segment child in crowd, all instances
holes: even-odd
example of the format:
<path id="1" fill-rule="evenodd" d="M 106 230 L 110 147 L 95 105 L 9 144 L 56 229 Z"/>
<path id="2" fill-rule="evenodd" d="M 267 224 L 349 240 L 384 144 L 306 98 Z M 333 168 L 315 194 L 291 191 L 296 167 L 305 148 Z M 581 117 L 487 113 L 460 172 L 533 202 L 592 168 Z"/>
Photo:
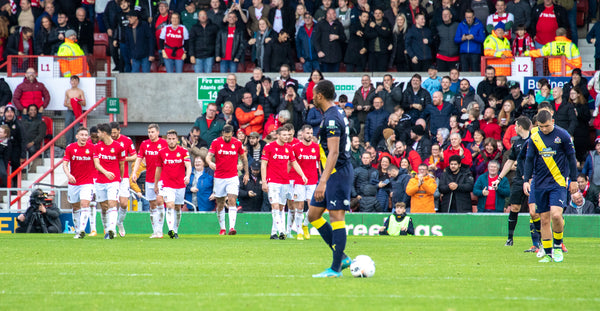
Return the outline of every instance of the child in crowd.
<path id="1" fill-rule="evenodd" d="M 411 217 L 406 215 L 406 206 L 404 202 L 399 202 L 395 204 L 395 210 L 393 214 L 388 217 L 385 221 L 384 226 L 379 229 L 380 235 L 391 235 L 395 236 L 406 235 L 414 235 L 414 226 Z"/>
<path id="2" fill-rule="evenodd" d="M 431 94 L 432 94 L 437 91 L 442 91 L 441 82 L 442 78 L 437 76 L 438 71 L 436 66 L 431 65 L 428 70 L 428 74 L 429 78 L 428 78 L 422 83 L 422 87 L 426 90 Z"/>
<path id="3" fill-rule="evenodd" d="M 530 35 L 526 31 L 525 25 L 522 24 L 517 27 L 516 33 L 516 37 L 512 43 L 512 52 L 515 57 L 524 56 L 525 51 L 527 51 L 535 49 L 534 42 Z"/>

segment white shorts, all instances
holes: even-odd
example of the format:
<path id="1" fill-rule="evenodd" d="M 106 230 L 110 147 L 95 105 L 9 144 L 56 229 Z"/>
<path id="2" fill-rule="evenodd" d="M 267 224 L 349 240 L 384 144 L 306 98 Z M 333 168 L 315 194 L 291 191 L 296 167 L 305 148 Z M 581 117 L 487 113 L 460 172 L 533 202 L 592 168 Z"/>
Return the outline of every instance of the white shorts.
<path id="1" fill-rule="evenodd" d="M 275 204 L 284 205 L 286 204 L 289 190 L 289 184 L 268 183 L 268 196 L 270 204 Z"/>
<path id="2" fill-rule="evenodd" d="M 286 199 L 288 200 L 292 200 L 294 199 L 293 194 L 294 196 L 294 181 L 292 180 L 290 180 L 290 183 L 288 185 L 288 189 Z"/>
<path id="3" fill-rule="evenodd" d="M 123 178 L 120 183 L 119 188 L 119 196 L 122 197 L 128 198 L 130 195 L 130 191 L 129 193 L 130 187 L 129 179 L 127 178 Z"/>
<path id="4" fill-rule="evenodd" d="M 94 192 L 94 184 L 74 185 L 68 184 L 68 202 L 72 204 L 80 202 L 82 200 L 92 201 Z"/>
<path id="5" fill-rule="evenodd" d="M 294 202 L 301 202 L 309 200 L 311 200 L 315 191 L 316 187 L 316 185 L 307 185 L 297 184 L 294 186 L 293 197 Z"/>
<path id="6" fill-rule="evenodd" d="M 220 178 L 214 178 L 214 183 L 213 190 L 215 197 L 220 198 L 225 197 L 229 194 L 236 195 L 237 197 L 239 190 L 239 181 L 238 177 L 232 177 L 224 179 Z"/>
<path id="7" fill-rule="evenodd" d="M 145 182 L 145 192 L 146 198 L 148 201 L 152 201 L 156 200 L 156 194 L 154 191 L 154 182 L 150 183 L 151 182 Z"/>
<path id="8" fill-rule="evenodd" d="M 109 200 L 113 201 L 117 201 L 118 200 L 119 192 L 119 182 L 112 182 L 110 183 L 97 183 L 95 189 L 96 187 L 96 201 L 99 202 L 103 202 Z"/>
<path id="9" fill-rule="evenodd" d="M 184 204 L 185 192 L 185 188 L 178 188 L 162 187 L 162 183 L 161 181 L 159 187 L 160 185 L 159 195 L 162 196 L 165 203 L 172 202 L 177 205 L 180 205 Z"/>

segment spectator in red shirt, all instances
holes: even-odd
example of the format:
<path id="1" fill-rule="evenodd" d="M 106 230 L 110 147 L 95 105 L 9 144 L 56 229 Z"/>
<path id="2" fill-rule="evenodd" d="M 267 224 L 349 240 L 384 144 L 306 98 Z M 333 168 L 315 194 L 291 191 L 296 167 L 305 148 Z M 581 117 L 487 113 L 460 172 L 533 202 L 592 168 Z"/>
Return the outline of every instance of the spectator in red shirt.
<path id="1" fill-rule="evenodd" d="M 216 55 L 215 62 L 221 62 L 220 66 L 220 70 L 222 73 L 229 72 L 237 72 L 237 67 L 244 54 L 245 48 L 244 29 L 236 26 L 237 20 L 236 13 L 232 12 L 227 15 L 227 25 L 220 30 L 217 36 L 216 47 L 215 51 Z"/>
<path id="2" fill-rule="evenodd" d="M 448 167 L 450 157 L 454 155 L 458 155 L 462 157 L 461 163 L 469 168 L 472 164 L 472 156 L 470 151 L 466 148 L 462 146 L 461 141 L 462 143 L 461 137 L 459 133 L 452 133 L 450 136 L 450 146 L 444 151 L 443 155 L 444 163 L 444 167 Z"/>
<path id="3" fill-rule="evenodd" d="M 484 132 L 486 137 L 490 137 L 496 140 L 501 140 L 501 134 L 502 130 L 498 123 L 497 119 L 495 117 L 495 113 L 493 108 L 489 107 L 484 112 L 483 120 L 480 120 L 479 125 L 480 123 L 480 127 Z"/>

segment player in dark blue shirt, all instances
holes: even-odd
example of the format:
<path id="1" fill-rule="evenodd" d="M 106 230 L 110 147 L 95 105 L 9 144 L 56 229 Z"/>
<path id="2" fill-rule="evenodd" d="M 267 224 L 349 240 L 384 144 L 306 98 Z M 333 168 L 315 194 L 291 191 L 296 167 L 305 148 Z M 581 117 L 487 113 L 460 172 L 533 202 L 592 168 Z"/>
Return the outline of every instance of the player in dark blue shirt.
<path id="1" fill-rule="evenodd" d="M 544 110 L 537 113 L 538 127 L 533 129 L 529 140 L 525 164 L 524 181 L 523 187 L 526 194 L 530 192 L 532 186 L 529 181 L 534 178 L 533 192 L 530 194 L 535 197 L 536 209 L 541 218 L 541 227 L 542 243 L 546 255 L 539 262 L 563 262 L 563 252 L 561 247 L 563 236 L 564 223 L 562 214 L 567 202 L 567 177 L 571 178 L 569 187 L 572 192 L 577 191 L 577 172 L 575 154 L 572 138 L 567 131 L 555 125 L 550 112 Z"/>
<path id="2" fill-rule="evenodd" d="M 513 137 L 513 141 L 509 158 L 506 162 L 502 171 L 499 175 L 499 179 L 491 185 L 497 187 L 499 181 L 509 173 L 516 164 L 515 174 L 511 185 L 510 206 L 510 212 L 508 218 L 508 238 L 504 246 L 513 246 L 513 239 L 514 231 L 516 227 L 518 219 L 518 214 L 524 204 L 527 204 L 528 199 L 523 190 L 523 179 L 525 155 L 522 151 L 526 149 L 532 123 L 527 117 L 521 116 L 515 120 L 515 129 L 517 136 Z M 524 252 L 537 252 L 541 244 L 539 233 L 540 229 L 540 217 L 535 211 L 535 204 L 530 204 L 529 209 L 531 218 L 530 225 L 533 246 Z"/>
<path id="3" fill-rule="evenodd" d="M 323 79 L 314 87 L 313 98 L 315 105 L 324 112 L 323 120 L 319 133 L 320 148 L 326 157 L 324 168 L 309 207 L 308 218 L 311 223 L 319 232 L 321 236 L 333 252 L 332 266 L 321 273 L 312 276 L 318 278 L 342 276 L 341 270 L 350 266 L 351 262 L 350 258 L 344 254 L 346 242 L 345 213 L 350 207 L 350 181 L 353 177 L 353 170 L 350 160 L 350 145 L 348 120 L 338 109 L 334 102 L 335 96 L 335 88 L 332 82 Z M 331 225 L 322 216 L 326 208 L 329 210 Z"/>

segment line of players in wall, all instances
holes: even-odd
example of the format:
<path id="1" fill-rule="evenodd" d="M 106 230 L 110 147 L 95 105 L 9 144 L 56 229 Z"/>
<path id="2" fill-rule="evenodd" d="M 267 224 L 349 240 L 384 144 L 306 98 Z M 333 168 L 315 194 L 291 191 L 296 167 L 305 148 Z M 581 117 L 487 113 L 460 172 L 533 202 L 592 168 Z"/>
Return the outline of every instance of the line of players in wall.
<path id="1" fill-rule="evenodd" d="M 82 127 L 77 130 L 75 142 L 66 147 L 63 168 L 68 178 L 68 200 L 71 205 L 76 239 L 85 238 L 85 228 L 90 220 L 91 236 L 96 236 L 96 206 L 93 200 L 100 206 L 105 239 L 113 239 L 117 233 L 123 238 L 126 233 L 123 224 L 126 216 L 129 197 L 129 162 L 135 161 L 130 178 L 135 181 L 142 161 L 146 164 L 146 198 L 150 204 L 150 217 L 153 233 L 149 238 L 162 238 L 164 222 L 168 222 L 168 236 L 177 240 L 186 185 L 190 182 L 191 164 L 188 150 L 178 145 L 178 134 L 173 130 L 167 131 L 166 140 L 160 137 L 159 127 L 156 123 L 148 125 L 148 139 L 143 141 L 138 152 L 129 137 L 120 134 L 119 123 L 98 124 L 98 142 L 93 144 L 88 128 Z M 289 236 L 292 230 L 298 232 L 297 239 L 310 239 L 307 220 L 303 212 L 305 202 L 312 198 L 319 176 L 322 153 L 318 144 L 313 141 L 312 128 L 308 126 L 303 127 L 295 139 L 293 126 L 285 125 L 276 130 L 276 140 L 264 147 L 261 164 L 262 190 L 267 192 L 272 209 L 273 222 L 270 239 L 284 239 Z M 221 136 L 212 142 L 205 161 L 214 172 L 214 183 L 213 192 L 216 199 L 216 211 L 221 235 L 235 235 L 239 182 L 237 164 L 240 159 L 243 164 L 243 183 L 249 180 L 249 169 L 246 154 L 241 142 L 233 136 L 233 127 L 225 126 Z M 226 232 L 225 204 L 228 208 L 229 228 Z M 288 216 L 286 227 L 285 208 L 287 202 Z"/>

